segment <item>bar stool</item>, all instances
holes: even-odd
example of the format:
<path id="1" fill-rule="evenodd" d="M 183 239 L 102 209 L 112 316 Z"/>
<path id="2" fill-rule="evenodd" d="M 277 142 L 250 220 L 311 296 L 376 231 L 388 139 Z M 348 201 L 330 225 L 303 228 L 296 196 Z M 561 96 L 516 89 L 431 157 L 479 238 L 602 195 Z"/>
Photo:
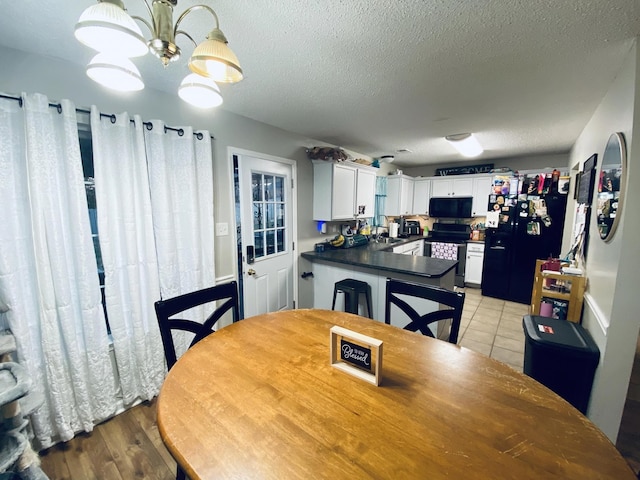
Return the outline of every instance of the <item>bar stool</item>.
<path id="1" fill-rule="evenodd" d="M 358 302 L 360 294 L 365 294 L 369 319 L 374 317 L 372 316 L 371 297 L 371 288 L 369 284 L 365 282 L 352 279 L 345 279 L 335 283 L 334 288 L 332 307 L 334 311 L 338 291 L 342 291 L 345 295 L 345 312 L 358 314 Z"/>

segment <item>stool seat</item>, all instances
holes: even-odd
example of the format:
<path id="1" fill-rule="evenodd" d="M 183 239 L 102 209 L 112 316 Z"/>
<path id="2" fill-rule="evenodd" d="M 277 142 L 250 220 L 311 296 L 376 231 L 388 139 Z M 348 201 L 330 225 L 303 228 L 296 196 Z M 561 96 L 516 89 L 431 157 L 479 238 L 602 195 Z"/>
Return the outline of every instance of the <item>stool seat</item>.
<path id="1" fill-rule="evenodd" d="M 368 317 L 373 318 L 372 314 L 371 299 L 371 286 L 366 282 L 360 281 L 353 279 L 344 279 L 335 283 L 332 304 L 332 310 L 335 310 L 335 306 L 337 294 L 340 291 L 345 294 L 345 312 L 358 314 L 358 302 L 360 294 L 365 294 Z"/>

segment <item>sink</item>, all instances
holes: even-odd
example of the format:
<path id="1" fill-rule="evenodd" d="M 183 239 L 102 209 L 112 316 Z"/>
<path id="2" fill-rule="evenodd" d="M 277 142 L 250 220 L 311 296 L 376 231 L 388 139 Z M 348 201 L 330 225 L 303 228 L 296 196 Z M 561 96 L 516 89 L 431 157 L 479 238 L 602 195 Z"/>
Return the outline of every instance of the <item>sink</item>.
<path id="1" fill-rule="evenodd" d="M 377 241 L 380 243 L 384 243 L 389 244 L 397 243 L 402 241 L 402 239 L 397 238 L 383 237 L 385 238 L 381 238 Z"/>

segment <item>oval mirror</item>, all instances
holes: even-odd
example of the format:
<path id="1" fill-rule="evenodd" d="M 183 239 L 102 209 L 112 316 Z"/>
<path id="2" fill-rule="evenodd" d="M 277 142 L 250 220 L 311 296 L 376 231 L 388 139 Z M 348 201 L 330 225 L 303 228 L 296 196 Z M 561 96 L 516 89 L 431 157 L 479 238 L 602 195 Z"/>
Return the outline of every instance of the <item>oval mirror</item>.
<path id="1" fill-rule="evenodd" d="M 611 135 L 606 145 L 598 178 L 597 201 L 597 223 L 600 236 L 606 243 L 612 239 L 620 219 L 622 206 L 626 173 L 626 148 L 623 134 L 618 132 Z"/>

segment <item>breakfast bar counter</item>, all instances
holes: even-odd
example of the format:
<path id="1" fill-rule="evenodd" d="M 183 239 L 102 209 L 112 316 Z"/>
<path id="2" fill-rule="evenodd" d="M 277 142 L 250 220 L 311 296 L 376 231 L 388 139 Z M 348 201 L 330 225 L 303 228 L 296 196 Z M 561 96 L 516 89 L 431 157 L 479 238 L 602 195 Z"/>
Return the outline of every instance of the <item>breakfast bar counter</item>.
<path id="1" fill-rule="evenodd" d="M 379 321 L 384 321 L 384 306 L 386 286 L 386 279 L 390 278 L 438 286 L 451 290 L 454 290 L 455 272 L 457 261 L 394 253 L 388 250 L 390 245 L 372 243 L 368 245 L 346 249 L 332 249 L 321 252 L 303 252 L 302 257 L 312 262 L 314 301 L 313 308 L 332 309 L 334 283 L 349 278 L 365 282 L 370 285 L 372 292 L 372 317 Z M 335 310 L 344 310 L 344 295 L 338 295 Z M 360 314 L 367 316 L 366 306 L 361 305 Z M 364 297 L 360 303 L 364 304 Z"/>
<path id="2" fill-rule="evenodd" d="M 346 249 L 334 249 L 322 252 L 303 252 L 302 257 L 314 262 L 323 262 L 361 267 L 387 272 L 391 277 L 394 273 L 432 279 L 441 278 L 456 267 L 457 261 L 432 258 L 428 257 L 397 254 L 391 252 L 378 250 L 373 246 L 369 246 Z M 419 281 L 417 277 L 414 281 Z"/>

